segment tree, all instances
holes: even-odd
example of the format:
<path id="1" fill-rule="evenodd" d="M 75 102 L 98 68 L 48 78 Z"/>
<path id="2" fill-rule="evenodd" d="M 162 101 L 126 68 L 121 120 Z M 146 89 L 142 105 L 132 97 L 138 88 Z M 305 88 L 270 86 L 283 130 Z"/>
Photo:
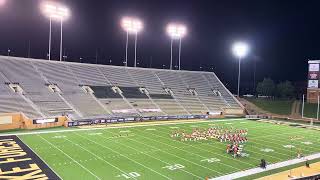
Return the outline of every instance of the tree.
<path id="1" fill-rule="evenodd" d="M 258 83 L 256 90 L 258 94 L 258 95 L 271 96 L 274 94 L 275 89 L 275 85 L 274 81 L 269 78 L 264 78 L 264 80 L 263 81 Z"/>
<path id="2" fill-rule="evenodd" d="M 292 98 L 294 95 L 295 89 L 291 82 L 289 81 L 284 81 L 286 82 L 282 82 L 278 84 L 276 88 L 277 94 L 278 97 L 285 98 Z"/>

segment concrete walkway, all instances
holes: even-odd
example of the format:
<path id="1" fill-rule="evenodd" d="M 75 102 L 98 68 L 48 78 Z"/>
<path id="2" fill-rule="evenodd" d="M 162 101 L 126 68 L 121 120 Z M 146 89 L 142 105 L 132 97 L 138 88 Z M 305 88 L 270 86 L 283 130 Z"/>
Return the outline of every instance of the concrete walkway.
<path id="1" fill-rule="evenodd" d="M 259 167 L 238 172 L 223 176 L 215 178 L 209 179 L 212 180 L 230 180 L 247 176 L 268 171 L 275 169 L 281 168 L 286 166 L 293 165 L 299 163 L 304 162 L 308 159 L 309 160 L 320 158 L 320 153 L 315 154 L 311 155 L 298 159 L 294 159 L 286 161 L 268 165 L 266 169 L 263 169 Z"/>

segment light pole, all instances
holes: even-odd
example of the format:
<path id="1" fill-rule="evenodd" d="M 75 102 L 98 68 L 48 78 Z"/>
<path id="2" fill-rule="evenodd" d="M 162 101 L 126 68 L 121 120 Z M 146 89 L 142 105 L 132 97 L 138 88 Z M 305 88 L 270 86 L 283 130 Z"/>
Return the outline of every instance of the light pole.
<path id="1" fill-rule="evenodd" d="M 62 56 L 63 46 L 63 21 L 67 18 L 69 17 L 69 9 L 61 5 L 53 3 L 47 3 L 49 4 L 44 4 L 42 8 L 43 13 L 48 17 L 50 22 L 49 38 L 49 42 L 48 59 L 51 60 L 51 53 L 52 29 L 52 20 L 60 21 L 60 31 L 61 29 L 60 36 L 60 54 L 59 58 L 61 62 L 62 61 L 63 55 Z"/>
<path id="2" fill-rule="evenodd" d="M 181 70 L 181 44 L 182 38 L 186 35 L 187 31 L 187 29 L 184 25 L 178 24 L 169 24 L 167 27 L 167 32 L 168 34 L 171 38 L 171 51 L 170 68 L 172 71 L 173 55 L 173 41 L 175 40 L 179 40 L 179 54 L 178 65 L 178 69 Z"/>
<path id="3" fill-rule="evenodd" d="M 130 17 L 127 17 L 123 18 L 121 23 L 122 27 L 126 32 L 126 53 L 125 62 L 125 66 L 128 66 L 128 48 L 129 34 L 134 34 L 135 36 L 135 52 L 134 67 L 138 66 L 137 65 L 137 43 L 138 33 L 142 30 L 143 26 L 142 22 L 139 19 Z"/>
<path id="4" fill-rule="evenodd" d="M 249 50 L 249 48 L 247 44 L 243 42 L 236 42 L 232 47 L 232 51 L 234 55 L 238 58 L 239 62 L 238 79 L 238 83 L 237 94 L 239 98 L 240 92 L 240 84 L 241 68 L 241 62 L 242 58 L 246 56 Z"/>

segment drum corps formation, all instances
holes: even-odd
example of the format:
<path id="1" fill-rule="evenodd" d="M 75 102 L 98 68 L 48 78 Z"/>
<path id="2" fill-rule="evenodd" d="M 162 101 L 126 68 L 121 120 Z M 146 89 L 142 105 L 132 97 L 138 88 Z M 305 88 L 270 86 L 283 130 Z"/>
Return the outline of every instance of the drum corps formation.
<path id="1" fill-rule="evenodd" d="M 204 141 L 212 139 L 215 139 L 221 142 L 227 142 L 227 148 L 226 152 L 233 155 L 234 157 L 241 156 L 241 154 L 243 150 L 244 144 L 248 141 L 247 137 L 248 131 L 247 129 L 236 129 L 232 127 L 231 128 L 217 127 L 210 127 L 212 128 L 205 129 L 201 129 L 197 128 L 193 129 L 191 133 L 187 133 L 186 131 L 182 130 L 177 130 L 173 132 L 172 131 L 171 137 L 180 139 L 182 141 Z"/>

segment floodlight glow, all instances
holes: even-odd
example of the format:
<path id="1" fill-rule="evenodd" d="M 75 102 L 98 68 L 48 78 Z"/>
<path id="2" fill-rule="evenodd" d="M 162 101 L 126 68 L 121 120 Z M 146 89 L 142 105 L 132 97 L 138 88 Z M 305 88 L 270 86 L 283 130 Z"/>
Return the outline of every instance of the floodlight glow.
<path id="1" fill-rule="evenodd" d="M 0 0 L 0 6 L 3 6 L 6 2 L 6 0 Z"/>
<path id="2" fill-rule="evenodd" d="M 136 18 L 126 17 L 122 19 L 121 24 L 122 28 L 126 31 L 130 33 L 136 33 L 140 32 L 143 28 L 143 23 L 138 19 Z"/>
<path id="3" fill-rule="evenodd" d="M 57 20 L 64 20 L 70 16 L 70 14 L 69 9 L 63 6 L 56 4 L 50 3 L 46 3 L 48 4 L 44 4 L 42 8 L 43 13 L 50 18 Z"/>
<path id="4" fill-rule="evenodd" d="M 240 58 L 241 58 L 247 55 L 249 50 L 249 48 L 247 44 L 242 42 L 238 42 L 234 44 L 232 48 L 232 51 L 234 55 Z"/>
<path id="5" fill-rule="evenodd" d="M 174 39 L 179 39 L 185 36 L 187 32 L 187 28 L 183 25 L 179 24 L 169 24 L 167 27 L 167 32 L 170 37 Z"/>

